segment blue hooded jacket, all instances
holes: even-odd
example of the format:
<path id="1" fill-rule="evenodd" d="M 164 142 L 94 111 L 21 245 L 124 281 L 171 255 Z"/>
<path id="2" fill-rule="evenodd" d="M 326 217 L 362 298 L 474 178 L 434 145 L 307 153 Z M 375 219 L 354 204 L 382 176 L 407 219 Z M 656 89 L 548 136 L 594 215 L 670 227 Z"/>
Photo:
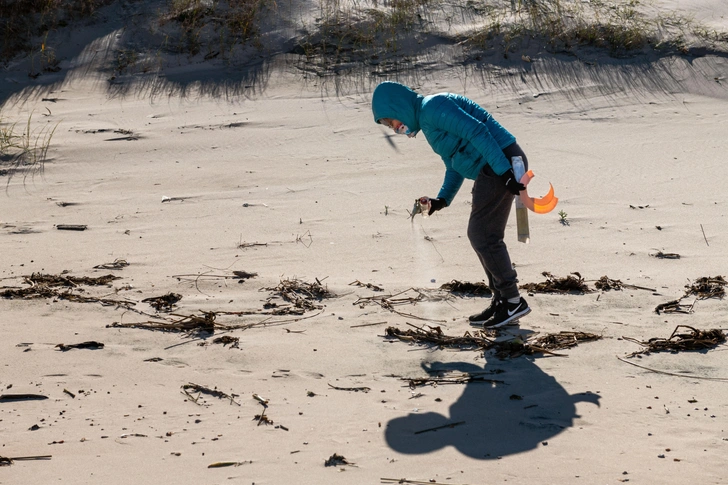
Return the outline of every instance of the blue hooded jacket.
<path id="1" fill-rule="evenodd" d="M 372 111 L 376 122 L 383 118 L 389 118 L 401 121 L 415 134 L 422 130 L 429 145 L 442 159 L 446 167 L 445 179 L 438 195 L 450 204 L 462 185 L 465 178 L 474 180 L 485 165 L 489 164 L 496 175 L 501 175 L 511 168 L 510 162 L 501 151 L 516 141 L 515 137 L 504 128 L 486 111 L 476 103 L 466 97 L 450 93 L 441 93 L 425 97 L 399 83 L 387 81 L 376 86 L 372 96 Z"/>

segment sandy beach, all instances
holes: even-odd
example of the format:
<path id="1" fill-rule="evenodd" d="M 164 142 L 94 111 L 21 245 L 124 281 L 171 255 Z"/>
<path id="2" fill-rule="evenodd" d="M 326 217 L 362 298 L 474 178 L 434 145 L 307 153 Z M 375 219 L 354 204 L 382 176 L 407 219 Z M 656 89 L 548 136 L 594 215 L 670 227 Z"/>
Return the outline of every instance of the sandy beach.
<path id="1" fill-rule="evenodd" d="M 728 142 L 728 58 L 717 54 L 674 56 L 638 62 L 590 52 L 579 58 L 538 54 L 493 65 L 448 65 L 363 77 L 318 77 L 282 61 L 252 75 L 198 64 L 168 69 L 165 76 L 109 79 L 89 50 L 104 40 L 90 28 L 76 34 L 80 46 L 60 63 L 62 70 L 31 79 L 22 60 L 7 66 L 0 81 L 2 123 L 30 121 L 34 133 L 55 129 L 42 171 L 4 173 L 0 209 L 0 330 L 0 457 L 46 457 L 0 467 L 0 483 L 149 484 L 413 483 L 468 484 L 728 484 L 723 462 L 728 446 L 728 374 L 724 344 L 697 351 L 643 352 L 649 339 L 669 339 L 674 332 L 727 330 L 728 315 L 720 281 L 728 274 L 728 209 L 725 164 Z M 516 136 L 536 174 L 528 193 L 545 194 L 551 182 L 560 203 L 551 214 L 530 214 L 531 243 L 518 243 L 513 213 L 505 237 L 532 313 L 516 324 L 482 336 L 466 319 L 490 304 L 490 298 L 441 288 L 454 282 L 482 283 L 485 276 L 466 236 L 472 181 L 467 181 L 450 207 L 430 217 L 409 216 L 415 198 L 438 193 L 445 167 L 423 138 L 396 137 L 371 119 L 371 91 L 385 79 L 397 80 L 424 94 L 446 91 L 464 94 L 482 105 Z M 723 1 L 662 2 L 665 8 L 696 8 L 697 18 L 728 30 Z M 448 337 L 478 337 L 489 349 L 427 343 L 438 330 Z M 533 288 L 551 280 L 579 280 L 587 291 L 546 293 Z M 550 335 L 575 340 L 573 346 L 548 351 L 542 338 Z M 691 292 L 702 278 L 712 282 L 715 296 Z M 617 289 L 597 289 L 602 277 L 621 283 Z"/>

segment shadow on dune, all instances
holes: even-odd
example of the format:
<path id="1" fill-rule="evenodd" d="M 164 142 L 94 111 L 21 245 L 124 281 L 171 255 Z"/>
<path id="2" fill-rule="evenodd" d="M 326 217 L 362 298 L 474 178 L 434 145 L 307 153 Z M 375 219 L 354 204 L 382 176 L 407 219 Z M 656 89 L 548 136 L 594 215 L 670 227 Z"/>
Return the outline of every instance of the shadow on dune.
<path id="1" fill-rule="evenodd" d="M 497 367 L 487 363 L 484 369 L 470 363 L 434 363 L 429 367 L 422 366 L 429 373 L 440 371 L 456 371 L 470 373 L 493 372 L 496 368 L 505 371 L 492 377 L 505 382 L 501 384 L 474 382 L 467 384 L 460 398 L 450 406 L 449 417 L 433 412 L 412 414 L 391 420 L 387 425 L 385 435 L 388 445 L 398 452 L 406 454 L 425 454 L 450 446 L 467 456 L 478 459 L 493 459 L 534 449 L 573 425 L 577 416 L 575 403 L 584 402 L 598 405 L 599 395 L 588 393 L 571 395 L 552 377 L 545 373 L 528 357 L 505 362 Z"/>
<path id="2" fill-rule="evenodd" d="M 94 25 L 53 33 L 57 58 L 61 59 L 56 72 L 43 71 L 37 58 L 18 59 L 0 76 L 0 105 L 42 100 L 63 89 L 70 89 L 82 82 L 103 89 L 111 98 L 138 97 L 153 100 L 172 96 L 186 98 L 207 97 L 234 100 L 260 96 L 281 77 L 300 81 L 302 89 L 320 93 L 321 97 L 361 95 L 367 98 L 374 86 L 383 80 L 396 80 L 416 88 L 436 83 L 444 77 L 462 85 L 461 93 L 471 88 L 503 94 L 510 97 L 561 94 L 581 109 L 587 110 L 596 96 L 600 103 L 615 106 L 626 92 L 633 102 L 649 102 L 660 96 L 670 96 L 674 93 L 692 93 L 728 99 L 728 83 L 721 82 L 728 67 L 728 54 L 718 51 L 696 50 L 683 54 L 653 52 L 629 58 L 611 58 L 605 51 L 582 49 L 571 52 L 548 52 L 536 41 L 523 46 L 523 58 L 520 51 L 505 58 L 502 51 L 492 48 L 487 52 L 468 51 L 453 34 L 420 32 L 396 49 L 348 51 L 312 56 L 302 47 L 315 42 L 315 34 L 292 25 L 297 3 L 293 2 L 287 11 L 277 10 L 267 29 L 262 31 L 255 47 L 238 45 L 234 54 L 202 53 L 195 56 L 174 51 L 156 28 L 142 20 L 152 16 L 158 1 L 107 6 Z M 128 53 L 134 56 L 134 61 L 124 62 Z"/>

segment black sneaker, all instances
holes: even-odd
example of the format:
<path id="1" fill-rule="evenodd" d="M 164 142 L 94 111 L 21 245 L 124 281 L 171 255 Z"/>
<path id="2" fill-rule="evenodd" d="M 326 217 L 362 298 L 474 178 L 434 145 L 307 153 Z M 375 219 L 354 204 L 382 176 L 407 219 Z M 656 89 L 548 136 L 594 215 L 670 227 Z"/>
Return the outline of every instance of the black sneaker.
<path id="1" fill-rule="evenodd" d="M 506 301 L 497 307 L 496 311 L 492 318 L 483 324 L 484 328 L 496 328 L 515 321 L 531 312 L 531 310 L 525 299 L 521 297 L 518 303 L 510 303 Z"/>
<path id="2" fill-rule="evenodd" d="M 470 325 L 477 326 L 481 326 L 495 314 L 497 309 L 502 303 L 502 302 L 499 298 L 493 297 L 491 303 L 485 310 L 478 314 L 471 315 L 468 320 L 469 320 Z"/>

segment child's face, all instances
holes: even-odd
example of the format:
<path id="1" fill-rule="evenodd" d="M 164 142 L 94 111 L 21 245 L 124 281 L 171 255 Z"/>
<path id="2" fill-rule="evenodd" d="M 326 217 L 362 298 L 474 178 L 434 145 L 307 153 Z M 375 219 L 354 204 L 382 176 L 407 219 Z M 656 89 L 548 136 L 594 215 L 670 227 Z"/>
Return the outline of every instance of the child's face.
<path id="1" fill-rule="evenodd" d="M 381 124 L 390 127 L 396 133 L 398 132 L 398 128 L 404 124 L 400 121 L 395 119 L 387 118 L 383 118 L 379 120 L 380 125 Z"/>

